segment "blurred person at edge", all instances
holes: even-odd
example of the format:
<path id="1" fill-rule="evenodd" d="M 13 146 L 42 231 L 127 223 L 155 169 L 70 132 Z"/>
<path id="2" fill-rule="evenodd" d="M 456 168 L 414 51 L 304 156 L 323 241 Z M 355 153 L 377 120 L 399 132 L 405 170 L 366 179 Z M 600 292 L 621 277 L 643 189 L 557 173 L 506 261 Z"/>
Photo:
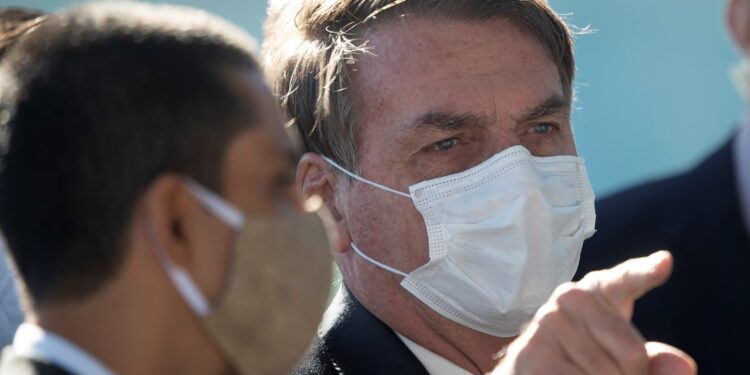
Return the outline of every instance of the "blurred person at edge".
<path id="1" fill-rule="evenodd" d="M 569 283 L 576 269 L 582 244 L 594 231 L 593 195 L 582 160 L 578 158 L 570 123 L 574 68 L 572 41 L 568 28 L 544 0 L 381 0 L 305 1 L 271 1 L 263 56 L 272 88 L 304 140 L 307 152 L 298 164 L 297 177 L 304 196 L 320 195 L 335 229 L 334 255 L 345 282 L 323 320 L 317 340 L 295 372 L 299 374 L 480 374 L 495 370 L 500 374 L 695 374 L 694 362 L 685 354 L 665 344 L 646 342 L 629 322 L 634 300 L 666 280 L 672 267 L 670 253 L 662 252 L 589 275 L 583 282 Z M 505 357 L 497 353 L 508 344 Z"/>
<path id="2" fill-rule="evenodd" d="M 18 296 L 15 272 L 10 267 L 4 242 L 0 240 L 0 348 L 10 344 L 16 329 L 23 320 L 23 314 Z M 44 13 L 39 11 L 19 8 L 0 8 L 0 60 L 15 42 L 37 26 L 44 19 Z"/>
<path id="3" fill-rule="evenodd" d="M 268 91 L 253 54 L 254 42 L 241 29 L 203 11 L 182 7 L 124 2 L 85 4 L 50 16 L 8 53 L 1 68 L 0 107 L 6 139 L 0 173 L 0 224 L 21 279 L 28 316 L 3 354 L 0 374 L 276 374 L 288 371 L 310 342 L 322 314 L 330 282 L 330 257 L 322 221 L 313 213 L 305 213 L 293 187 L 294 158 L 274 100 Z"/>
<path id="4" fill-rule="evenodd" d="M 750 237 L 750 120 L 746 120 L 728 140 L 691 170 L 627 189 L 597 202 L 598 232 L 583 248 L 579 277 L 592 270 L 608 267 L 630 257 L 644 256 L 654 249 L 671 249 L 675 258 L 675 275 L 666 285 L 638 302 L 633 321 L 647 339 L 669 342 L 683 349 L 695 359 L 703 374 L 744 373 L 747 343 L 750 327 L 745 317 L 750 316 Z M 729 32 L 746 58 L 750 55 L 750 0 L 729 0 L 725 17 Z M 740 92 L 746 95 L 750 90 L 750 64 L 746 61 L 735 69 L 733 77 Z"/>

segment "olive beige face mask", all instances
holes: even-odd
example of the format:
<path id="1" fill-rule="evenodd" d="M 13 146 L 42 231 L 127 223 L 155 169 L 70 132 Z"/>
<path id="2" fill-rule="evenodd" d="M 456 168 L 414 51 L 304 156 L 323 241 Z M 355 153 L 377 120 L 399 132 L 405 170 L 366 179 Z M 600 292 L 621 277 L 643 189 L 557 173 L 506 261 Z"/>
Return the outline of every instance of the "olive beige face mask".
<path id="1" fill-rule="evenodd" d="M 217 304 L 211 305 L 186 271 L 171 261 L 156 237 L 152 235 L 152 241 L 162 265 L 177 289 L 194 312 L 202 318 L 206 329 L 238 372 L 244 374 L 281 374 L 289 372 L 311 342 L 322 316 L 331 284 L 331 261 L 326 233 L 321 220 L 315 213 L 289 214 L 271 217 L 248 217 L 217 194 L 189 179 L 185 179 L 186 186 L 210 212 L 237 231 L 234 251 L 223 292 Z"/>

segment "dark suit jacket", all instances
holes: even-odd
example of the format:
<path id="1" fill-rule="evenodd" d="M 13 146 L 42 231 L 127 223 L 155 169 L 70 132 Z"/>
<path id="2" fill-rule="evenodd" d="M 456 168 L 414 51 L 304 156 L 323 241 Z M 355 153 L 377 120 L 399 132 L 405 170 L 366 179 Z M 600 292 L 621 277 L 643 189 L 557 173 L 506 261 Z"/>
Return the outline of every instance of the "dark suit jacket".
<path id="1" fill-rule="evenodd" d="M 343 286 L 326 313 L 320 334 L 293 373 L 299 375 L 353 375 L 382 374 L 427 375 L 427 371 L 413 354 L 388 326 L 373 315 L 364 307 Z"/>
<path id="2" fill-rule="evenodd" d="M 0 375 L 74 375 L 67 371 L 50 363 L 33 360 L 23 357 L 18 356 L 13 352 L 12 347 L 6 347 L 2 353 L 2 358 L 0 362 Z"/>
<path id="3" fill-rule="evenodd" d="M 691 171 L 683 174 L 638 186 L 597 202 L 597 232 L 584 246 L 577 279 L 592 270 L 607 268 L 632 257 L 644 256 L 658 249 L 671 249 L 675 259 L 673 275 L 665 285 L 651 292 L 637 302 L 633 321 L 647 339 L 666 342 L 684 350 L 697 361 L 700 375 L 750 373 L 746 360 L 750 338 L 750 243 L 741 210 L 734 171 L 734 161 L 731 140 Z"/>

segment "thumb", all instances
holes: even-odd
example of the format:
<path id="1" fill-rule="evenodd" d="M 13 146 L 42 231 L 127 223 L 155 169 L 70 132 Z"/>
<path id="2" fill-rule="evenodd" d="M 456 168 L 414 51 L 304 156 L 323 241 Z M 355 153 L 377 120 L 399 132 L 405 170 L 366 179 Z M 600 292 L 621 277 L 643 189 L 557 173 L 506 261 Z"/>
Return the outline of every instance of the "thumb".
<path id="1" fill-rule="evenodd" d="M 658 342 L 647 342 L 646 347 L 649 359 L 649 375 L 697 375 L 697 365 L 693 359 L 687 354 L 676 348 L 666 344 Z"/>

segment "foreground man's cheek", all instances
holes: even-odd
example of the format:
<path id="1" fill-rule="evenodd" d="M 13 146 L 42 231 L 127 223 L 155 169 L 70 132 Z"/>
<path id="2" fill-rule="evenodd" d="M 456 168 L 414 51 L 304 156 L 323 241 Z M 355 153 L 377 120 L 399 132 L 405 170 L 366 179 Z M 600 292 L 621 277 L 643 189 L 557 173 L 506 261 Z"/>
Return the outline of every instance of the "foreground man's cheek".
<path id="1" fill-rule="evenodd" d="M 630 321 L 635 301 L 650 290 L 663 284 L 669 277 L 672 267 L 672 256 L 667 252 L 661 251 L 644 258 L 631 259 L 611 269 L 593 272 L 577 283 L 566 283 L 558 288 L 547 303 L 539 310 L 523 334 L 509 346 L 506 356 L 493 374 L 497 375 L 568 374 L 607 374 L 692 375 L 697 373 L 696 363 L 685 353 L 664 343 L 646 342 Z"/>

